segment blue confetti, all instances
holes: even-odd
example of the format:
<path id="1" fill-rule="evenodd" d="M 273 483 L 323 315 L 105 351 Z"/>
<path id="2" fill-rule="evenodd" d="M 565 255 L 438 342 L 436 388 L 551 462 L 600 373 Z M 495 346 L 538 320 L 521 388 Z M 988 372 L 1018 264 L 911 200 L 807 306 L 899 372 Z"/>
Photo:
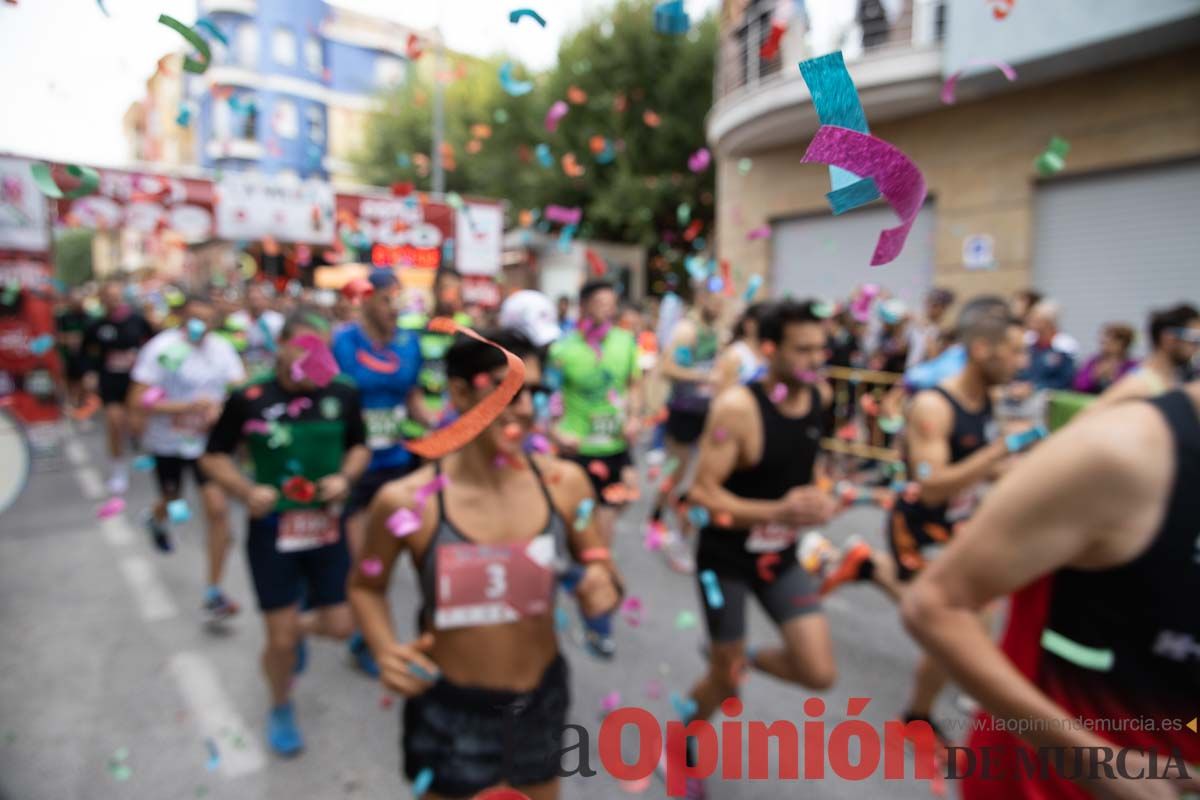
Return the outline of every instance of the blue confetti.
<path id="1" fill-rule="evenodd" d="M 192 515 L 191 511 L 186 499 L 181 498 L 168 502 L 167 509 L 169 521 L 175 524 L 181 524 L 190 520 Z"/>
<path id="2" fill-rule="evenodd" d="M 691 506 L 688 511 L 688 518 L 696 527 L 700 528 L 704 527 L 709 523 L 710 517 L 708 510 L 702 506 Z"/>
<path id="3" fill-rule="evenodd" d="M 761 274 L 755 274 L 750 277 L 745 291 L 743 295 L 744 302 L 751 303 L 761 286 L 763 280 Z"/>
<path id="4" fill-rule="evenodd" d="M 412 790 L 415 797 L 419 797 L 428 792 L 431 787 L 434 780 L 434 772 L 430 767 L 426 767 L 420 770 L 412 786 Z"/>
<path id="5" fill-rule="evenodd" d="M 577 509 L 574 526 L 577 531 L 583 531 L 588 527 L 595 505 L 595 499 L 590 497 L 581 501 Z"/>
<path id="6" fill-rule="evenodd" d="M 665 0 L 654 7 L 654 28 L 659 33 L 669 35 L 680 35 L 688 32 L 690 25 L 690 20 L 684 9 L 683 0 Z"/>
<path id="7" fill-rule="evenodd" d="M 675 360 L 678 365 L 684 367 L 691 367 L 694 361 L 691 348 L 685 345 L 681 345 L 675 349 Z"/>
<path id="8" fill-rule="evenodd" d="M 689 722 L 696 713 L 698 709 L 698 704 L 693 698 L 685 698 L 677 692 L 670 693 L 670 702 L 677 716 L 684 722 Z"/>
<path id="9" fill-rule="evenodd" d="M 155 465 L 155 457 L 148 454 L 143 454 L 135 458 L 132 463 L 133 469 L 140 472 L 147 472 L 154 469 Z"/>
<path id="10" fill-rule="evenodd" d="M 548 168 L 554 166 L 554 160 L 549 145 L 545 143 L 541 143 L 536 146 L 535 151 L 536 156 L 540 164 L 544 167 Z"/>
<path id="11" fill-rule="evenodd" d="M 716 574 L 711 570 L 705 570 L 700 573 L 699 578 L 704 590 L 706 600 L 709 607 L 715 609 L 721 609 L 724 605 L 724 598 Z"/>

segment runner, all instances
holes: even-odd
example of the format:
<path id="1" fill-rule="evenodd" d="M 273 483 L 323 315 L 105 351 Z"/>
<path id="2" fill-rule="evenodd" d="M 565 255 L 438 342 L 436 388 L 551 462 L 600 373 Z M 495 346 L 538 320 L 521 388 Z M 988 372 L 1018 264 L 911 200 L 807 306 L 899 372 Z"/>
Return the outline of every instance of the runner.
<path id="1" fill-rule="evenodd" d="M 1105 407 L 1127 399 L 1140 399 L 1156 397 L 1179 386 L 1192 360 L 1200 349 L 1200 312 L 1192 305 L 1183 304 L 1150 314 L 1148 329 L 1153 351 L 1135 370 L 1119 380 L 1100 395 L 1087 411 Z"/>
<path id="2" fill-rule="evenodd" d="M 696 445 L 704 428 L 710 402 L 720 376 L 716 368 L 721 339 L 716 324 L 722 311 L 724 299 L 720 293 L 698 287 L 695 310 L 675 325 L 662 362 L 662 375 L 672 384 L 667 402 L 668 413 L 665 444 L 668 461 L 678 465 L 673 476 L 668 476 L 670 491 L 660 491 L 651 518 L 651 524 L 661 525 L 664 506 L 675 506 L 686 493 L 687 479 Z M 665 530 L 660 533 L 663 542 L 662 551 L 672 569 L 689 575 L 696 570 L 689 543 L 691 528 L 686 519 L 677 519 L 679 530 Z"/>
<path id="3" fill-rule="evenodd" d="M 126 407 L 131 371 L 137 358 L 139 348 L 154 335 L 154 331 L 142 316 L 136 313 L 125 299 L 121 283 L 111 279 L 100 288 L 103 315 L 88 326 L 84 332 L 81 350 L 87 362 L 83 379 L 85 389 L 89 394 L 98 391 L 104 412 L 111 468 L 107 484 L 108 493 L 115 495 L 124 494 L 129 484 L 129 466 L 124 450 L 134 428 Z"/>
<path id="4" fill-rule="evenodd" d="M 272 369 L 278 342 L 284 320 L 282 315 L 270 307 L 274 292 L 270 285 L 265 283 L 252 283 L 247 286 L 245 298 L 246 308 L 232 313 L 231 319 L 236 327 L 244 332 L 245 346 L 242 356 L 248 373 L 254 375 L 269 373 Z"/>
<path id="5" fill-rule="evenodd" d="M 370 465 L 354 487 L 344 509 L 346 529 L 351 558 L 356 558 L 361 551 L 365 536 L 366 509 L 380 488 L 388 482 L 405 476 L 418 466 L 418 459 L 403 446 L 404 439 L 416 436 L 429 421 L 417 379 L 422 366 L 420 346 L 416 332 L 398 329 L 396 321 L 400 289 L 398 279 L 390 269 L 377 269 L 369 275 L 371 290 L 361 302 L 361 321 L 342 330 L 334 340 L 332 349 L 341 371 L 355 383 L 361 393 L 367 444 L 371 451 Z M 355 633 L 348 646 L 359 668 L 372 677 L 378 677 L 378 670 L 360 633 Z"/>
<path id="6" fill-rule="evenodd" d="M 488 337 L 525 361 L 524 388 L 492 424 L 460 450 L 387 487 L 372 505 L 367 546 L 350 580 L 351 601 L 380 664 L 384 686 L 407 697 L 403 717 L 403 769 L 410 781 L 432 775 L 431 791 L 421 798 L 470 797 L 494 785 L 510 785 L 534 800 L 557 799 L 560 745 L 569 699 L 567 666 L 559 651 L 553 613 L 556 565 L 569 560 L 586 565 L 574 592 L 586 615 L 609 613 L 619 601 L 620 581 L 594 520 L 580 510 L 596 500 L 589 479 L 580 467 L 546 455 L 523 456 L 520 445 L 533 420 L 535 394 L 549 391 L 541 384 L 541 365 L 532 344 L 520 334 L 503 329 Z M 447 353 L 450 398 L 459 414 L 474 406 L 506 373 L 504 357 L 494 347 L 461 338 Z M 393 566 L 405 551 L 416 567 L 424 603 L 418 640 L 402 643 L 396 637 L 386 597 Z M 388 520 L 403 510 L 417 514 L 410 533 L 400 534 Z M 496 469 L 498 459 L 517 467 Z"/>
<path id="7" fill-rule="evenodd" d="M 344 500 L 369 461 L 358 392 L 341 378 L 327 383 L 333 360 L 326 347 L 327 325 L 314 311 L 298 310 L 284 322 L 276 370 L 230 395 L 212 432 L 200 466 L 212 480 L 246 504 L 248 515 L 247 557 L 266 631 L 262 665 L 270 690 L 272 706 L 267 723 L 267 739 L 274 751 L 283 757 L 298 754 L 304 745 L 290 698 L 293 673 L 303 669 L 304 637 L 310 634 L 345 640 L 353 633 L 353 621 L 345 594 L 349 557 L 345 539 L 340 533 L 335 505 Z M 245 443 L 253 466 L 253 479 L 243 475 L 232 456 Z M 302 614 L 299 607 L 302 595 L 315 611 Z"/>
<path id="8" fill-rule="evenodd" d="M 435 424 L 447 414 L 445 354 L 453 341 L 453 337 L 444 333 L 428 330 L 426 325 L 431 316 L 421 313 L 412 313 L 401 316 L 400 327 L 418 332 L 422 362 L 418 381 L 424 394 L 425 418 Z M 471 325 L 471 318 L 464 310 L 461 287 L 462 279 L 458 272 L 448 267 L 438 269 L 434 284 L 434 317 L 447 317 L 462 325 Z"/>
<path id="9" fill-rule="evenodd" d="M 718 367 L 719 380 L 718 393 L 736 384 L 746 384 L 759 379 L 765 369 L 765 359 L 762 353 L 758 330 L 761 317 L 768 304 L 759 302 L 747 307 L 734 325 L 732 339 L 719 358 Z"/>
<path id="10" fill-rule="evenodd" d="M 792 557 L 798 529 L 828 523 L 837 509 L 832 497 L 812 484 L 823 416 L 832 399 L 830 386 L 811 377 L 823 363 L 826 340 L 822 321 L 813 311 L 813 303 L 787 300 L 768 306 L 760 320 L 760 338 L 770 353 L 765 376 L 759 381 L 730 388 L 715 398 L 701 442 L 697 475 L 689 497 L 715 521 L 700 528 L 696 568 L 711 644 L 707 674 L 690 690 L 696 709 L 685 721 L 709 718 L 725 699 L 738 695 L 743 670 L 752 666 L 785 681 L 815 689 L 830 688 L 836 676 L 829 624 L 820 610 L 819 582 Z M 780 630 L 782 645 L 748 650 L 745 641 L 746 597 L 751 591 Z M 689 786 L 689 797 L 703 796 L 702 783 Z"/>
<path id="11" fill-rule="evenodd" d="M 208 432 L 215 422 L 229 387 L 245 380 L 244 370 L 235 350 L 225 339 L 211 332 L 215 311 L 209 298 L 198 295 L 187 298 L 182 308 L 183 327 L 161 331 L 141 349 L 131 374 L 130 413 L 148 415 L 142 444 L 154 458 L 159 498 L 144 521 L 155 546 L 164 553 L 173 550 L 167 526 L 169 503 L 177 508 L 183 496 L 182 478 L 185 470 L 190 471 L 201 494 L 207 529 L 207 582 L 202 608 L 209 622 L 217 622 L 237 613 L 239 606 L 224 595 L 220 587 L 231 541 L 226 496 L 220 486 L 209 482 L 197 461 L 203 453 Z"/>
<path id="12" fill-rule="evenodd" d="M 820 535 L 807 536 L 802 548 L 806 557 L 824 565 L 822 595 L 850 580 L 872 580 L 896 601 L 901 597 L 903 584 L 912 579 L 952 536 L 956 526 L 972 515 L 989 482 L 1004 470 L 1011 455 L 1035 441 L 1041 431 L 1001 438 L 992 415 L 991 391 L 1010 382 L 1020 363 L 1024 347 L 1022 329 L 1000 297 L 979 297 L 965 304 L 957 320 L 957 335 L 967 354 L 966 368 L 931 389 L 916 393 L 908 410 L 903 445 L 907 475 L 914 476 L 918 493 L 898 497 L 886 520 L 885 536 L 890 546 L 892 559 L 873 553 L 864 541 L 853 542 L 836 557 Z M 945 682 L 945 675 L 930 658 L 921 658 L 916 671 L 911 697 L 903 719 L 930 721 L 934 703 Z"/>
<path id="13" fill-rule="evenodd" d="M 986 777 L 977 770 L 963 781 L 963 797 L 970 800 L 1121 798 L 1177 798 L 1200 789 L 1200 736 L 1195 735 L 1195 701 L 1200 695 L 1200 606 L 1194 601 L 1200 590 L 1200 496 L 1200 381 L 1150 400 L 1124 403 L 1073 421 L 1006 477 L 938 560 L 906 592 L 901 614 L 911 633 L 985 709 L 971 728 L 972 758 L 987 758 L 991 765 Z M 978 609 L 1013 592 L 1008 628 L 999 647 L 978 619 Z M 1022 741 L 996 722 L 1022 723 Z M 1033 748 L 1066 748 L 1062 762 Z M 1109 747 L 1110 756 L 1075 749 Z M 1083 781 L 1090 767 L 1100 780 Z"/>
<path id="14" fill-rule="evenodd" d="M 84 403 L 83 378 L 86 368 L 86 360 L 82 352 L 83 335 L 92 318 L 84 309 L 82 289 L 70 289 L 63 307 L 56 316 L 57 343 L 64 368 L 68 403 L 75 409 L 81 409 Z"/>

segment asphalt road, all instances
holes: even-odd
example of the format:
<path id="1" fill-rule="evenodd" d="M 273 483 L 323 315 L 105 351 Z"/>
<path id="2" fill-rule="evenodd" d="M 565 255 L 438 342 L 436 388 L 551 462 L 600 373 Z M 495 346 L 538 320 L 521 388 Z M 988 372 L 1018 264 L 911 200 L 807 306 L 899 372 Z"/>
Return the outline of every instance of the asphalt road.
<path id="1" fill-rule="evenodd" d="M 399 706 L 386 707 L 379 687 L 350 668 L 343 648 L 323 641 L 311 644 L 308 670 L 298 681 L 294 699 L 308 749 L 301 757 L 287 762 L 268 753 L 262 731 L 268 699 L 257 665 L 262 636 L 242 550 L 234 550 L 226 587 L 245 609 L 219 636 L 201 626 L 198 610 L 204 581 L 202 528 L 195 520 L 176 529 L 176 552 L 166 557 L 154 551 L 136 520 L 152 498 L 151 475 L 136 472 L 124 515 L 97 522 L 104 465 L 98 434 L 74 437 L 59 470 L 35 474 L 15 506 L 0 516 L 0 800 L 93 800 L 407 798 L 412 793 L 399 774 Z M 623 517 L 616 550 L 631 593 L 641 597 L 646 611 L 640 627 L 618 624 L 619 655 L 612 663 L 597 662 L 580 649 L 573 630 L 563 645 L 572 669 L 573 722 L 589 729 L 594 778 L 568 778 L 562 795 L 568 800 L 625 797 L 627 791 L 601 769 L 597 753 L 601 699 L 616 690 L 623 704 L 646 707 L 662 722 L 674 718 L 666 693 L 686 689 L 701 671 L 702 628 L 677 629 L 680 611 L 701 612 L 693 581 L 668 570 L 660 557 L 641 548 L 644 502 Z M 850 696 L 872 698 L 862 717 L 881 729 L 904 705 L 917 650 L 900 626 L 896 610 L 870 587 L 847 587 L 826 603 L 840 671 L 835 689 L 824 693 L 826 731 L 845 718 Z M 805 783 L 710 779 L 708 796 L 717 800 L 773 798 L 928 798 L 930 786 L 914 780 L 884 782 L 881 767 L 877 776 L 856 783 L 832 775 Z M 742 721 L 806 720 L 801 704 L 812 693 L 754 674 L 744 685 Z M 880 512 L 856 508 L 827 531 L 836 542 L 855 532 L 880 543 Z M 412 620 L 416 594 L 410 568 L 391 594 L 397 621 Z M 771 642 L 776 634 L 756 606 L 750 617 L 751 642 Z M 959 717 L 951 690 L 942 699 L 941 717 Z M 664 784 L 653 778 L 641 797 L 665 798 Z M 630 730 L 624 742 L 631 761 L 635 737 Z M 236 510 L 235 531 L 242 529 L 240 509 Z"/>

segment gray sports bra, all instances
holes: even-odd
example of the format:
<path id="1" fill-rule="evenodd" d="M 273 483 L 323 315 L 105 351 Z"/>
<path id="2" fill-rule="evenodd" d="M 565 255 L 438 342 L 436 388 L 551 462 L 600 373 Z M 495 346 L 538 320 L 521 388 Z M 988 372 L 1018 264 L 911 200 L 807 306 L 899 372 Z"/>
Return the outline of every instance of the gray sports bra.
<path id="1" fill-rule="evenodd" d="M 421 558 L 418 569 L 422 600 L 420 618 L 422 630 L 432 628 L 434 607 L 436 602 L 437 553 L 440 546 L 454 544 L 477 544 L 457 528 L 446 516 L 442 491 L 437 492 L 438 520 L 434 534 Z M 554 571 L 560 573 L 572 562 L 567 537 L 567 524 L 554 505 L 543 478 L 532 458 L 525 456 L 526 462 L 537 479 L 548 507 L 549 517 L 545 528 L 530 541 L 546 538 L 553 554 L 552 563 Z M 435 465 L 435 476 L 441 476 L 441 464 L 439 460 Z M 550 599 L 553 607 L 553 594 Z"/>

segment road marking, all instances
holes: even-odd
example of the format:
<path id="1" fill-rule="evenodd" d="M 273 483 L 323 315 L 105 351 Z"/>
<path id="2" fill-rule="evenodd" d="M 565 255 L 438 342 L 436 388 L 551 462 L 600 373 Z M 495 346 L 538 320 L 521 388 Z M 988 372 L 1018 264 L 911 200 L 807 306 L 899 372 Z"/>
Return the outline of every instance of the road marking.
<path id="1" fill-rule="evenodd" d="M 92 467 L 83 467 L 75 470 L 75 474 L 81 489 L 85 497 L 90 500 L 97 500 L 104 496 L 104 486 L 98 471 Z"/>
<path id="2" fill-rule="evenodd" d="M 216 744 L 219 761 L 218 769 L 224 777 L 234 778 L 261 770 L 266 764 L 266 759 L 257 739 L 249 732 L 245 723 L 235 710 L 228 696 L 222 688 L 216 671 L 209 660 L 196 652 L 182 652 L 172 655 L 168 663 L 168 668 L 199 727 L 201 736 L 210 739 Z"/>
<path id="3" fill-rule="evenodd" d="M 134 540 L 134 532 L 128 521 L 121 514 L 101 521 L 101 531 L 110 545 L 117 548 L 129 546 Z"/>
<path id="4" fill-rule="evenodd" d="M 65 446 L 65 451 L 68 461 L 74 466 L 79 467 L 88 463 L 89 457 L 85 445 L 78 439 L 69 439 Z"/>
<path id="5" fill-rule="evenodd" d="M 147 621 L 159 621 L 171 618 L 178 614 L 177 608 L 150 563 L 144 557 L 132 556 L 121 560 L 121 569 L 133 592 L 143 619 Z"/>

